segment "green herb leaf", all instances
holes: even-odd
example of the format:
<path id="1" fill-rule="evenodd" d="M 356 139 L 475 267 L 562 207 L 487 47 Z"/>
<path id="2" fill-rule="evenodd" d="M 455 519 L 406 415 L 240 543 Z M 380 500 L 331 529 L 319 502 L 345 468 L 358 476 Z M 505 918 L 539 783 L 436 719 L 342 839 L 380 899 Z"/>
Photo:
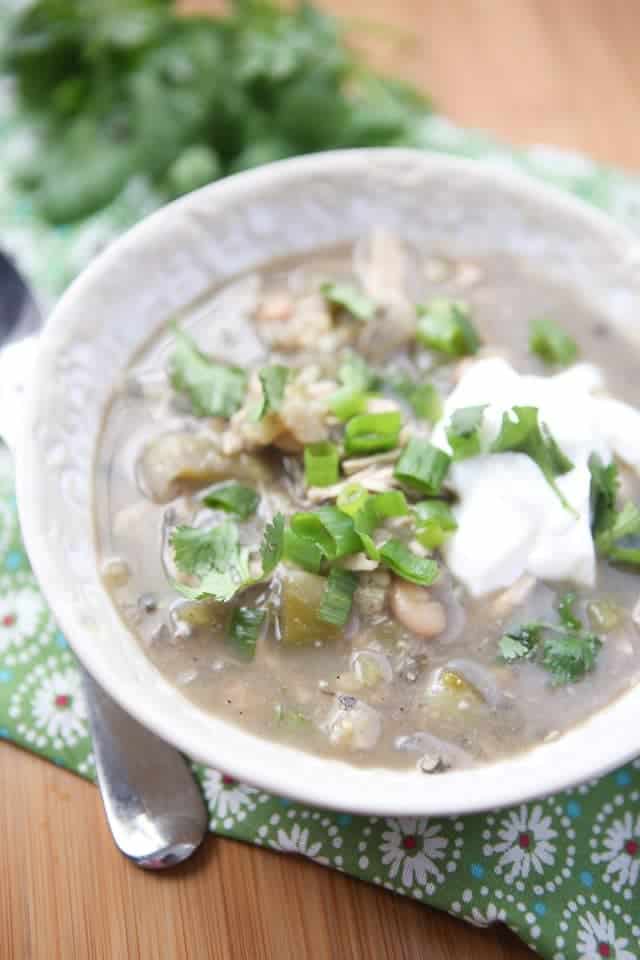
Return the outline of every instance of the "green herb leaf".
<path id="1" fill-rule="evenodd" d="M 211 597 L 220 602 L 227 602 L 238 592 L 267 577 L 272 573 L 282 557 L 284 536 L 284 518 L 278 513 L 271 523 L 266 526 L 260 551 L 262 562 L 262 573 L 256 577 L 250 576 L 249 563 L 249 549 L 240 545 L 237 525 L 232 521 L 228 520 L 209 530 L 186 527 L 177 527 L 170 539 L 176 565 L 181 572 L 199 578 L 199 583 L 193 587 L 175 581 L 174 586 L 183 595 L 195 601 Z"/>
<path id="2" fill-rule="evenodd" d="M 503 414 L 501 429 L 491 448 L 493 453 L 508 452 L 519 452 L 528 456 L 537 463 L 547 481 L 567 509 L 572 509 L 557 487 L 555 477 L 567 473 L 573 468 L 573 464 L 560 450 L 545 424 L 538 421 L 539 412 L 536 407 L 524 406 L 514 406 L 511 410 Z"/>
<path id="3" fill-rule="evenodd" d="M 456 409 L 450 419 L 447 429 L 447 438 L 451 447 L 454 461 L 462 460 L 480 453 L 480 433 L 483 416 L 486 405 L 480 405 Z"/>
<path id="4" fill-rule="evenodd" d="M 229 644 L 242 659 L 249 661 L 254 659 L 257 641 L 266 617 L 266 613 L 263 609 L 240 606 L 233 610 L 229 623 L 227 638 Z"/>
<path id="5" fill-rule="evenodd" d="M 382 452 L 393 449 L 397 444 L 402 424 L 402 418 L 398 411 L 373 414 L 364 414 L 353 417 L 346 425 L 344 438 L 345 450 L 348 455 Z"/>
<path id="6" fill-rule="evenodd" d="M 296 513 L 291 517 L 290 524 L 292 530 L 298 537 L 311 541 L 319 549 L 328 560 L 333 561 L 347 555 L 359 552 L 361 548 L 360 539 L 354 528 L 353 520 L 336 507 L 324 506 L 313 512 Z"/>
<path id="7" fill-rule="evenodd" d="M 436 447 L 428 441 L 417 437 L 411 437 L 396 466 L 394 473 L 395 477 L 405 484 L 431 496 L 437 496 L 440 492 L 451 461 L 450 455 Z"/>
<path id="8" fill-rule="evenodd" d="M 354 573 L 334 567 L 330 572 L 321 601 L 319 612 L 319 618 L 325 622 L 338 626 L 344 626 L 348 621 L 351 611 L 353 596 L 359 580 Z"/>
<path id="9" fill-rule="evenodd" d="M 364 321 L 370 320 L 374 316 L 376 308 L 372 300 L 359 289 L 349 283 L 334 283 L 328 282 L 321 285 L 320 290 L 325 299 L 331 306 L 345 311 L 357 319 Z"/>
<path id="10" fill-rule="evenodd" d="M 551 673 L 553 685 L 558 685 L 574 682 L 594 668 L 598 653 L 602 645 L 600 638 L 593 633 L 576 630 L 559 630 L 554 628 L 548 631 L 543 642 L 542 663 Z"/>
<path id="11" fill-rule="evenodd" d="M 640 545 L 628 539 L 640 537 L 640 510 L 630 501 L 618 512 L 616 503 L 619 486 L 618 468 L 614 462 L 605 467 L 597 454 L 592 454 L 589 460 L 589 467 L 591 475 L 591 494 L 592 528 L 597 552 L 613 563 L 635 567 L 640 567 Z"/>
<path id="12" fill-rule="evenodd" d="M 500 659 L 507 663 L 522 659 L 529 658 L 535 653 L 542 631 L 542 625 L 532 623 L 520 627 L 504 634 L 499 643 Z"/>
<path id="13" fill-rule="evenodd" d="M 499 645 L 500 659 L 505 662 L 514 662 L 521 659 L 530 659 L 540 654 L 540 664 L 549 671 L 553 685 L 559 685 L 574 682 L 593 669 L 602 643 L 599 637 L 578 627 L 534 622 L 509 631 L 501 639 Z M 572 613 L 572 598 L 564 607 L 562 614 L 566 622 L 579 623 Z"/>
<path id="14" fill-rule="evenodd" d="M 170 543 L 174 552 L 174 561 L 180 571 L 189 575 L 202 576 L 212 568 L 223 570 L 225 565 L 234 561 L 237 555 L 239 542 L 237 525 L 232 521 L 225 521 L 209 530 L 179 525 L 171 534 Z"/>
<path id="15" fill-rule="evenodd" d="M 255 512 L 260 501 L 258 494 L 252 489 L 236 482 L 229 482 L 216 487 L 206 493 L 203 498 L 205 505 L 213 509 L 220 509 L 235 514 L 242 519 L 246 519 Z"/>
<path id="16" fill-rule="evenodd" d="M 573 592 L 568 592 L 561 597 L 557 607 L 560 619 L 563 625 L 567 628 L 574 630 L 580 630 L 582 627 L 582 621 L 574 614 L 574 608 L 577 601 L 577 595 Z"/>
<path id="17" fill-rule="evenodd" d="M 266 525 L 263 536 L 263 541 L 260 548 L 260 552 L 262 563 L 262 573 L 260 579 L 268 577 L 273 571 L 279 563 L 282 558 L 284 545 L 284 534 L 285 524 L 283 515 L 279 513 L 274 516 L 272 521 Z"/>
<path id="18" fill-rule="evenodd" d="M 418 305 L 417 309 L 418 319 L 416 337 L 419 343 L 430 349 L 452 357 L 461 357 L 477 353 L 480 345 L 480 340 L 470 320 L 469 307 L 465 304 L 450 300 L 440 298 L 432 300 L 428 305 Z"/>
<path id="19" fill-rule="evenodd" d="M 212 597 L 221 602 L 227 602 L 238 589 L 243 588 L 249 581 L 248 551 L 239 545 L 238 528 L 232 520 L 226 520 L 214 528 L 207 530 L 183 526 L 176 528 L 171 535 L 170 541 L 176 566 L 183 573 L 199 578 L 199 583 L 195 588 L 175 581 L 175 589 L 190 599 L 197 600 Z"/>
<path id="20" fill-rule="evenodd" d="M 442 501 L 436 500 L 427 500 L 414 504 L 413 511 L 416 521 L 416 539 L 424 546 L 429 549 L 439 548 L 457 528 L 458 524 L 450 507 Z"/>
<path id="21" fill-rule="evenodd" d="M 186 395 L 190 400 L 193 413 L 200 417 L 218 416 L 228 418 L 241 406 L 245 395 L 247 380 L 245 372 L 240 368 L 217 363 L 201 352 L 191 338 L 176 326 L 175 329 L 176 346 L 170 362 L 171 383 L 176 390 Z"/>
<path id="22" fill-rule="evenodd" d="M 380 558 L 397 576 L 416 584 L 426 586 L 433 584 L 439 576 L 439 564 L 430 557 L 421 557 L 412 552 L 405 544 L 398 540 L 391 538 L 380 548 Z"/>
<path id="23" fill-rule="evenodd" d="M 320 442 L 305 446 L 304 453 L 305 481 L 306 486 L 330 486 L 338 481 L 339 473 L 339 451 L 336 445 L 328 442 Z"/>
<path id="24" fill-rule="evenodd" d="M 613 461 L 606 467 L 599 456 L 595 453 L 590 456 L 588 463 L 591 477 L 591 501 L 592 529 L 595 537 L 610 528 L 615 520 L 616 508 L 616 503 L 619 487 L 618 467 Z"/>
<path id="25" fill-rule="evenodd" d="M 442 415 L 442 402 L 436 387 L 430 383 L 424 383 L 418 384 L 405 374 L 399 373 L 390 375 L 385 378 L 385 384 L 389 389 L 408 404 L 417 418 L 433 423 L 437 422 Z"/>
<path id="26" fill-rule="evenodd" d="M 274 364 L 262 368 L 259 372 L 259 378 L 262 389 L 262 398 L 260 403 L 250 416 L 255 423 L 261 420 L 269 413 L 276 413 L 281 409 L 284 398 L 286 386 L 290 379 L 291 375 L 290 369 L 284 365 Z"/>
<path id="27" fill-rule="evenodd" d="M 530 326 L 530 332 L 529 347 L 531 352 L 537 354 L 546 364 L 569 365 L 576 360 L 578 353 L 578 348 L 576 343 L 569 335 L 565 333 L 559 325 L 547 318 L 533 320 Z"/>

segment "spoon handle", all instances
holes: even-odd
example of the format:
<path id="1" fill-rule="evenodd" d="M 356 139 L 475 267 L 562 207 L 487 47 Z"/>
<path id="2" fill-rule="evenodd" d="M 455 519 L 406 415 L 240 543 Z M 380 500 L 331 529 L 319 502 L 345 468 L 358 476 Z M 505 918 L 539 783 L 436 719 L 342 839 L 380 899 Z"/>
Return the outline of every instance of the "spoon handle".
<path id="1" fill-rule="evenodd" d="M 206 806 L 190 769 L 180 753 L 143 727 L 116 704 L 82 668 L 84 690 L 92 736 L 97 775 L 108 822 L 116 844 L 124 854 L 140 867 L 156 870 L 172 866 L 188 858 L 200 846 L 207 829 L 208 818 Z"/>

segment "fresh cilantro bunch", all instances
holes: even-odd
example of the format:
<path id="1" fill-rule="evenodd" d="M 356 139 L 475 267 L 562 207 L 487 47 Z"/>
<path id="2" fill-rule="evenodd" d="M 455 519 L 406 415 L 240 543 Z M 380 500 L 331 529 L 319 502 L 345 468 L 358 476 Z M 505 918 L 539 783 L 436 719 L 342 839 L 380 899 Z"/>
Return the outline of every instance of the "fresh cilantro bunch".
<path id="1" fill-rule="evenodd" d="M 111 202 L 133 176 L 144 175 L 167 200 L 222 176 L 291 155 L 341 147 L 410 144 L 417 119 L 425 113 L 425 101 L 412 90 L 366 71 L 345 45 L 338 21 L 305 2 L 288 11 L 272 0 L 235 0 L 225 17 L 177 16 L 171 0 L 35 0 L 17 16 L 5 51 L 0 51 L 0 69 L 13 75 L 23 112 L 38 142 L 32 161 L 15 172 L 23 187 L 29 190 L 40 213 L 54 224 L 83 218 Z"/>

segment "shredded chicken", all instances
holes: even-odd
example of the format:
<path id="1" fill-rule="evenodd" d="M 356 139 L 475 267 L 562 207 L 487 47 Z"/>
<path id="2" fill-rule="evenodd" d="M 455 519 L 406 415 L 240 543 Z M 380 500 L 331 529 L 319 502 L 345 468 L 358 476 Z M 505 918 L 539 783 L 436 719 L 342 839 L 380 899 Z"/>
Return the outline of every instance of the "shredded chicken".
<path id="1" fill-rule="evenodd" d="M 323 487 L 310 487 L 307 491 L 307 498 L 312 502 L 322 502 L 335 499 L 347 486 L 353 483 L 360 483 L 368 492 L 381 493 L 390 490 L 395 484 L 393 468 L 387 466 L 370 468 L 354 474 L 347 479 L 331 486 Z"/>
<path id="2" fill-rule="evenodd" d="M 523 574 L 520 578 L 513 583 L 510 587 L 500 592 L 493 602 L 492 607 L 492 612 L 494 616 L 502 618 L 506 617 L 517 607 L 524 603 L 534 588 L 537 582 L 536 578 L 528 574 Z"/>
<path id="3" fill-rule="evenodd" d="M 223 437 L 222 448 L 225 454 L 231 455 L 242 450 L 251 450 L 272 444 L 284 452 L 299 453 L 306 444 L 326 440 L 328 435 L 328 400 L 337 387 L 335 381 L 319 380 L 317 368 L 308 368 L 286 386 L 282 407 L 275 413 L 269 413 L 257 423 L 253 418 L 253 412 L 260 400 L 262 390 L 257 372 L 252 373 L 244 405 L 233 416 Z"/>
<path id="4" fill-rule="evenodd" d="M 318 349 L 324 338 L 332 332 L 333 324 L 331 314 L 324 298 L 318 293 L 309 294 L 295 301 L 287 293 L 278 293 L 266 297 L 256 312 L 256 324 L 262 337 L 274 347 L 286 352 L 293 352 L 309 349 Z"/>
<path id="5" fill-rule="evenodd" d="M 366 457 L 350 458 L 343 461 L 342 466 L 343 471 L 347 476 L 358 473 L 369 467 L 378 466 L 395 463 L 399 458 L 402 452 L 399 448 L 382 453 L 374 454 Z"/>

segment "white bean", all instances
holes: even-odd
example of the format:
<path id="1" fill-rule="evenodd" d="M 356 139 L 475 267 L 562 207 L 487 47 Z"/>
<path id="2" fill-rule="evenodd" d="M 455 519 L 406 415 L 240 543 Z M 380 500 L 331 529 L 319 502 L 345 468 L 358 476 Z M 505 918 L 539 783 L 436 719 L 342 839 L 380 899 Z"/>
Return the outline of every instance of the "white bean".
<path id="1" fill-rule="evenodd" d="M 445 609 L 442 603 L 433 600 L 428 589 L 396 578 L 391 593 L 391 603 L 393 612 L 397 620 L 410 631 L 424 638 L 432 638 L 443 632 L 447 626 Z"/>

